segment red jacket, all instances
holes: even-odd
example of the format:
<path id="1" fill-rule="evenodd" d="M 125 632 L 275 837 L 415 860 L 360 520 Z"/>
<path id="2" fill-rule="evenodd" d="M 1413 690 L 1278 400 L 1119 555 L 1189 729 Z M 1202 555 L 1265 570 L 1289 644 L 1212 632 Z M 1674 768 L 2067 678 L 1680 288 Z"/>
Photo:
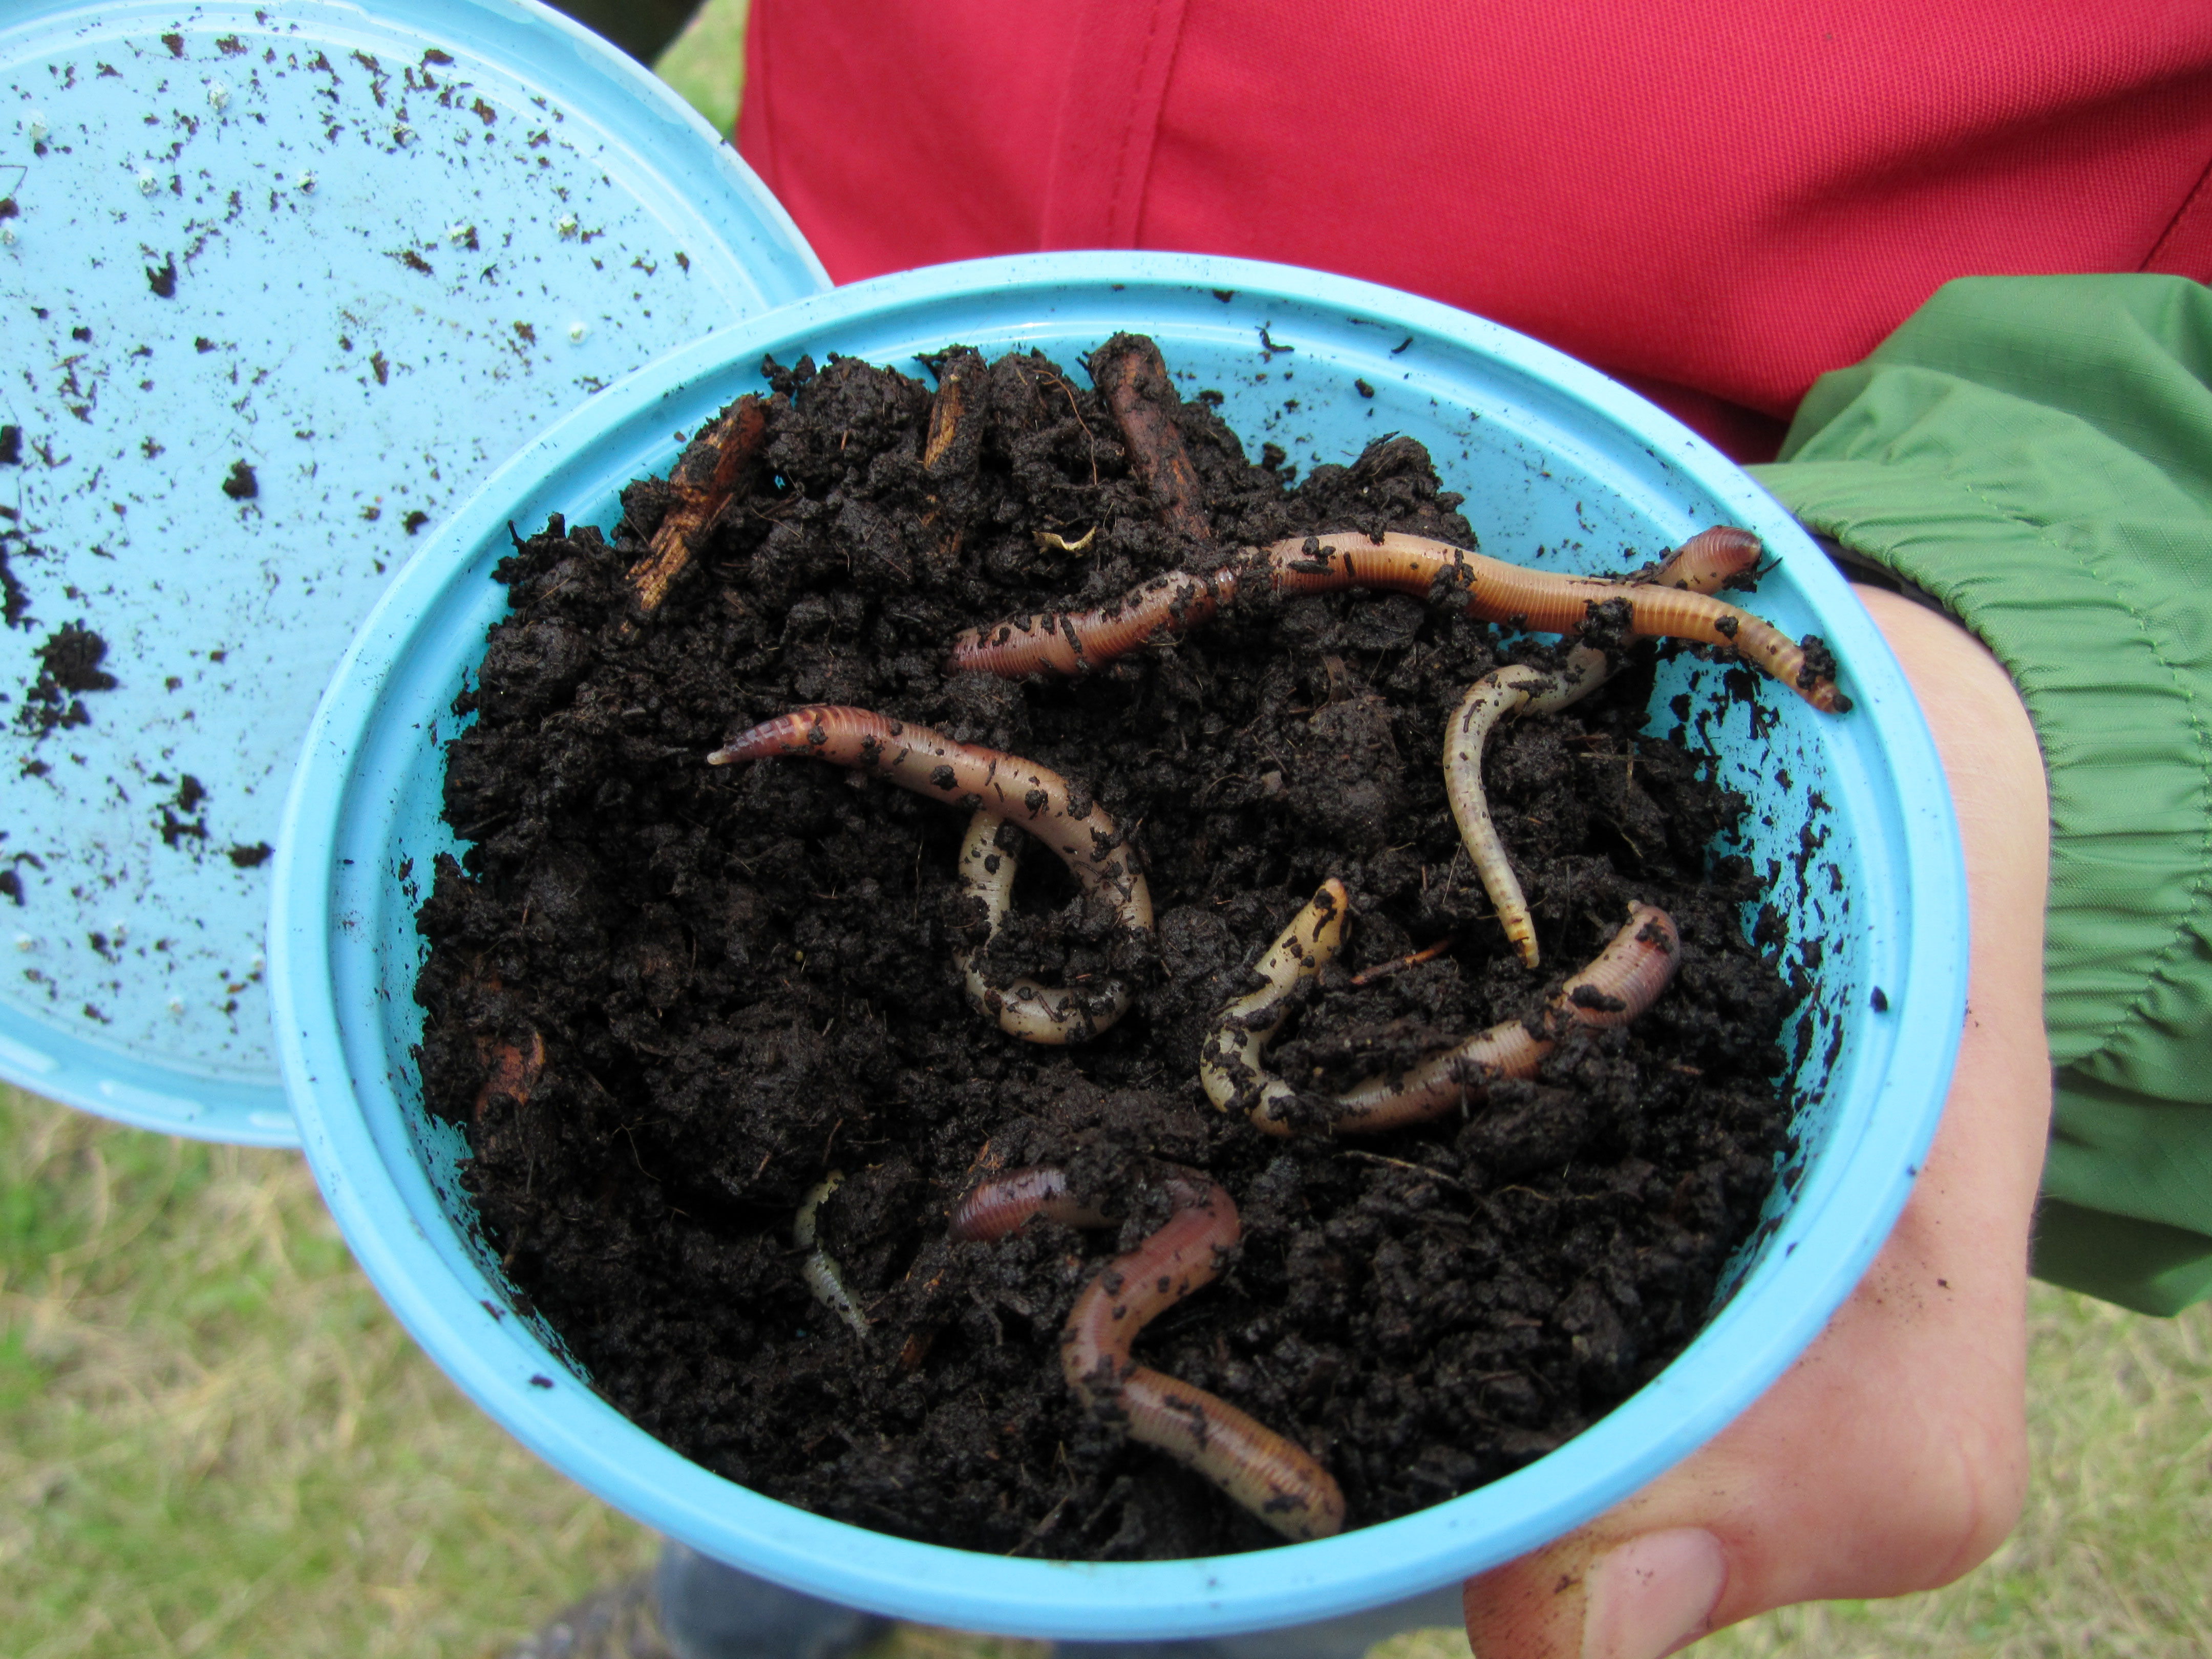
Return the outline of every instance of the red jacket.
<path id="1" fill-rule="evenodd" d="M 2154 270 L 2212 279 L 2212 4 L 2204 0 L 1554 0 L 1551 4 L 1316 0 L 753 0 L 739 145 L 841 282 L 940 260 L 1044 248 L 1138 247 L 1216 252 L 1317 266 L 1425 294 L 1527 331 L 1640 387 L 1746 459 L 1771 452 L 1782 422 L 1818 374 L 1856 361 L 1953 276 Z"/>

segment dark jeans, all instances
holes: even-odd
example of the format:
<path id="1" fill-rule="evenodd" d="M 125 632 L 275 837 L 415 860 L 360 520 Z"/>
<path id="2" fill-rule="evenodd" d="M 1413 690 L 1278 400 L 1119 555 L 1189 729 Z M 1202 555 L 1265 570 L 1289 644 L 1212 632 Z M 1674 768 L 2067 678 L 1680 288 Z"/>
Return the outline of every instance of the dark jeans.
<path id="1" fill-rule="evenodd" d="M 664 1631 L 680 1659 L 840 1659 L 884 1632 L 885 1620 L 775 1586 L 671 1542 L 665 1545 L 656 1571 L 655 1587 Z M 1437 1626 L 1458 1626 L 1462 1617 L 1458 1588 L 1453 1585 L 1406 1602 L 1286 1630 L 1191 1640 L 1094 1643 L 1061 1640 L 1054 1650 L 1057 1659 L 1360 1659 L 1372 1645 L 1402 1632 Z"/>

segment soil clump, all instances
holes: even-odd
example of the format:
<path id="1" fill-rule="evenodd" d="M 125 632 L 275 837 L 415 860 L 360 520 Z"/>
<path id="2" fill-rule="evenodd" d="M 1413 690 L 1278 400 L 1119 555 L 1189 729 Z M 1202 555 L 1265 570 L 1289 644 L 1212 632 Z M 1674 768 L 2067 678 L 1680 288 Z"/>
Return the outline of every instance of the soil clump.
<path id="1" fill-rule="evenodd" d="M 1219 1280 L 1162 1315 L 1137 1343 L 1142 1363 L 1215 1393 L 1312 1450 L 1342 1484 L 1354 1526 L 1428 1506 L 1511 1471 L 1576 1434 L 1656 1373 L 1704 1323 L 1723 1261 L 1750 1233 L 1787 1136 L 1778 1034 L 1800 994 L 1736 921 L 1758 887 L 1746 862 L 1707 850 L 1742 811 L 1697 753 L 1643 732 L 1651 677 L 1634 667 L 1565 714 L 1501 727 L 1486 767 L 1493 810 L 1534 908 L 1546 966 L 1520 965 L 1462 852 L 1438 765 L 1445 720 L 1469 683 L 1505 659 L 1551 662 L 1551 649 L 1399 593 L 1261 599 L 1081 679 L 1012 683 L 942 666 L 955 634 L 1006 617 L 1103 603 L 1146 577 L 1298 532 L 1404 531 L 1477 544 L 1420 445 L 1396 436 L 1298 480 L 1272 445 L 1253 464 L 1206 398 L 1146 393 L 1180 432 L 1195 476 L 1196 514 L 1165 514 L 1104 399 L 1042 356 L 933 357 L 932 383 L 850 360 L 764 368 L 773 390 L 712 428 L 719 449 L 629 487 L 612 533 L 554 520 L 500 565 L 514 601 L 458 711 L 477 719 L 450 746 L 445 807 L 467 854 L 440 863 L 422 912 L 425 1098 L 469 1134 L 465 1183 L 512 1279 L 620 1410 L 690 1458 L 782 1501 L 892 1534 L 988 1552 L 1096 1559 L 1164 1559 L 1266 1547 L 1275 1536 L 1194 1475 L 1085 1412 L 1060 1377 L 1060 1329 L 1085 1282 L 1166 1218 L 1162 1164 L 1200 1170 L 1234 1195 L 1243 1239 Z M 983 951 L 994 981 L 1129 979 L 1135 1006 L 1095 1041 L 1059 1048 L 1017 1041 L 965 1001 L 957 956 L 983 943 L 982 908 L 955 881 L 966 811 L 802 757 L 711 769 L 702 760 L 735 732 L 806 703 L 854 704 L 1043 763 L 1094 794 L 1139 848 L 1159 920 L 1148 947 L 1027 842 L 1012 915 Z M 1268 1051 L 1281 1077 L 1326 1094 L 1534 1010 L 1644 899 L 1673 914 L 1684 960 L 1658 1006 L 1624 1030 L 1573 1030 L 1540 1073 L 1441 1121 L 1364 1139 L 1275 1139 L 1208 1105 L 1196 1079 L 1200 1043 L 1270 940 L 1331 876 L 1352 896 L 1347 945 Z M 1121 1228 L 1079 1231 L 1042 1218 L 997 1243 L 949 1243 L 945 1215 L 982 1173 L 1044 1162 Z M 808 1291 L 793 1223 L 802 1200 L 835 1171 L 816 1226 L 868 1326 L 860 1335 Z M 737 489 L 726 507 L 693 489 L 719 464 Z M 665 602 L 639 603 L 641 561 Z"/>

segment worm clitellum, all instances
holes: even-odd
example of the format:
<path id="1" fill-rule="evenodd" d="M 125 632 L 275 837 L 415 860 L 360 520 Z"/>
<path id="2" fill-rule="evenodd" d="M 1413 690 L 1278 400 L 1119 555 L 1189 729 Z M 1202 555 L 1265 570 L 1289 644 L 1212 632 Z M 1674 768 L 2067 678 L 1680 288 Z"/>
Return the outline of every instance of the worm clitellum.
<path id="1" fill-rule="evenodd" d="M 1530 1077 L 1571 1023 L 1601 1027 L 1624 1024 L 1646 1012 L 1668 983 L 1680 959 L 1680 939 L 1670 917 L 1656 905 L 1632 903 L 1628 920 L 1594 960 L 1562 985 L 1535 1019 L 1545 1035 L 1534 1035 L 1522 1018 L 1504 1021 L 1451 1048 L 1429 1056 L 1396 1077 L 1373 1078 L 1333 1098 L 1327 1128 L 1334 1134 L 1376 1133 L 1433 1119 L 1501 1079 Z M 1264 1043 L 1275 1027 L 1259 1023 L 1304 978 L 1324 967 L 1342 939 L 1340 929 L 1324 941 L 1310 921 L 1326 890 L 1279 937 L 1269 954 L 1310 934 L 1304 953 L 1316 959 L 1224 1010 L 1221 1023 L 1202 1047 L 1202 1068 L 1225 1053 L 1238 1064 L 1243 1075 L 1224 1072 L 1233 1085 L 1225 1101 L 1207 1080 L 1208 1093 L 1224 1109 L 1238 1099 L 1249 1102 L 1250 1121 L 1267 1133 L 1287 1137 L 1297 1127 L 1282 1114 L 1297 1094 L 1262 1066 Z M 1237 1010 L 1253 1037 L 1232 1051 L 1224 1042 Z"/>
<path id="2" fill-rule="evenodd" d="M 1148 1322 L 1216 1277 L 1222 1257 L 1242 1237 L 1236 1205 L 1223 1187 L 1194 1172 L 1178 1171 L 1165 1184 L 1173 1206 L 1169 1220 L 1134 1249 L 1114 1259 L 1079 1293 L 1062 1333 L 1062 1370 L 1072 1389 L 1097 1414 L 1123 1419 L 1131 1438 L 1161 1450 L 1210 1480 L 1247 1511 L 1289 1540 L 1333 1537 L 1343 1526 L 1346 1503 L 1335 1480 L 1309 1452 L 1212 1394 L 1134 1363 L 1132 1345 Z M 953 1237 L 990 1240 L 1007 1235 L 1037 1213 L 1077 1226 L 1111 1224 L 1096 1212 L 1073 1206 L 1060 1170 L 1042 1168 L 1015 1171 L 975 1188 L 954 1213 Z"/>
<path id="3" fill-rule="evenodd" d="M 1762 619 L 1709 595 L 1658 582 L 1628 582 L 1535 571 L 1468 551 L 1434 539 L 1393 532 L 1376 541 L 1354 532 L 1286 538 L 1205 574 L 1178 572 L 1154 578 L 1109 604 L 1088 611 L 1042 613 L 961 634 L 949 653 L 950 667 L 1012 678 L 1044 672 L 1070 675 L 1099 666 L 1156 637 L 1176 637 L 1233 603 L 1247 585 L 1287 594 L 1323 592 L 1354 587 L 1462 598 L 1468 615 L 1550 634 L 1577 634 L 1596 606 L 1625 602 L 1632 634 L 1691 640 L 1735 651 L 1826 712 L 1843 712 L 1850 703 L 1836 685 L 1825 648 L 1812 653 Z"/>
<path id="4" fill-rule="evenodd" d="M 779 756 L 809 756 L 859 770 L 879 774 L 908 790 L 1015 823 L 1060 856 L 1087 894 L 1103 896 L 1114 906 L 1121 926 L 1150 934 L 1154 922 L 1147 885 L 1130 848 L 1103 808 L 1086 799 L 1079 803 L 1065 778 L 1036 763 L 983 747 L 958 743 L 927 727 L 854 708 L 811 704 L 755 726 L 706 757 L 709 764 L 724 765 Z M 1007 1032 L 1039 1042 L 1067 1042 L 1089 1037 L 1111 1025 L 1128 1006 L 1127 987 L 1110 981 L 1097 994 L 1048 993 L 1024 980 L 1004 994 L 984 988 L 981 999 Z M 975 876 L 997 880 L 978 852 Z M 963 963 L 972 990 L 981 978 Z M 972 825 L 968 848 L 977 845 Z"/>

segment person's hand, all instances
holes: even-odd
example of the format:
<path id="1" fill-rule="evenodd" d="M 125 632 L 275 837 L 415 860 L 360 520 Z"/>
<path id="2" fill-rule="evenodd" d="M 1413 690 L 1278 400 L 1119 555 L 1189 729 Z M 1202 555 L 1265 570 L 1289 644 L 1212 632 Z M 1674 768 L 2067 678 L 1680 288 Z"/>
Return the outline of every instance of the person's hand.
<path id="1" fill-rule="evenodd" d="M 1936 737 L 1961 825 L 1972 925 L 1968 1010 L 1954 1077 L 1936 1139 L 1899 1222 L 1866 1278 L 1798 1363 L 1736 1423 L 1685 1462 L 1586 1528 L 1467 1585 L 1468 1632 L 1478 1659 L 1656 1659 L 1712 1630 L 1778 1607 L 1809 1600 L 1890 1596 L 1947 1583 L 1985 1559 L 2012 1528 L 2025 1488 L 2025 1309 L 2027 1237 L 2047 1134 L 2051 1080 L 2040 1001 L 2048 807 L 2039 744 L 2008 676 L 1982 647 L 1948 619 L 1889 592 L 1859 591 L 1903 664 Z"/>

